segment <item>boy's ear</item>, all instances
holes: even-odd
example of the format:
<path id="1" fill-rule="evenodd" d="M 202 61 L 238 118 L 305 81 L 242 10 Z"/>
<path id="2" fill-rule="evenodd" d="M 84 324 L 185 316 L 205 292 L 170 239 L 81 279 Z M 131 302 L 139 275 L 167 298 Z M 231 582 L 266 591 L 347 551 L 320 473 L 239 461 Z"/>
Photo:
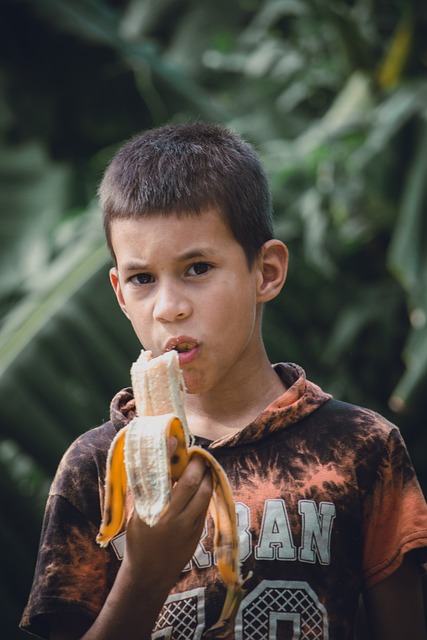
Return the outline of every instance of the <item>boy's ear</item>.
<path id="1" fill-rule="evenodd" d="M 288 249 L 284 243 L 277 239 L 273 239 L 265 242 L 261 249 L 258 266 L 259 270 L 259 277 L 257 293 L 257 298 L 258 302 L 267 302 L 277 296 L 280 292 L 285 282 L 287 273 L 288 263 Z"/>
<path id="2" fill-rule="evenodd" d="M 125 302 L 123 296 L 119 280 L 118 272 L 116 267 L 112 267 L 109 272 L 110 281 L 116 295 L 117 300 L 120 307 L 124 314 L 129 318 L 127 311 Z"/>

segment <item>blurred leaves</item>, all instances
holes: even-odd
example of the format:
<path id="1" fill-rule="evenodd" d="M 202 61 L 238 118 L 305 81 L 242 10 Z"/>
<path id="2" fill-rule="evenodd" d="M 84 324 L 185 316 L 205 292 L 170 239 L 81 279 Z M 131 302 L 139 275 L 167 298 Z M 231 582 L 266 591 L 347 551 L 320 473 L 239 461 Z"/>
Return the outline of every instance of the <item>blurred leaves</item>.
<path id="1" fill-rule="evenodd" d="M 66 191 L 67 167 L 51 162 L 45 149 L 34 141 L 17 145 L 3 145 L 0 160 L 0 200 L 2 215 L 2 222 L 0 232 L 1 247 L 13 247 L 13 262 L 7 250 L 0 253 L 0 267 L 2 294 L 9 293 L 28 282 L 30 289 L 34 283 L 29 284 L 29 279 L 45 259 L 50 249 L 48 235 L 58 216 L 58 211 L 63 210 L 64 191 Z"/>
<path id="2" fill-rule="evenodd" d="M 4 620 L 8 638 L 21 637 L 14 622 L 24 603 L 31 579 L 42 508 L 51 477 L 65 448 L 78 434 L 108 418 L 109 401 L 116 390 L 129 384 L 129 365 L 140 349 L 132 330 L 118 308 L 108 282 L 108 262 L 95 195 L 103 169 L 119 144 L 137 131 L 167 122 L 198 118 L 226 122 L 257 146 L 267 166 L 273 191 L 277 234 L 290 246 L 291 258 L 289 278 L 283 293 L 265 312 L 265 340 L 271 358 L 294 360 L 305 366 L 308 375 L 340 398 L 375 408 L 401 424 L 423 485 L 427 487 L 426 437 L 421 418 L 427 409 L 423 389 L 427 379 L 427 153 L 426 8 L 409 0 L 356 0 L 346 3 L 336 0 L 238 0 L 182 0 L 5 0 L 0 6 L 0 488 L 2 556 L 0 591 L 12 618 Z"/>

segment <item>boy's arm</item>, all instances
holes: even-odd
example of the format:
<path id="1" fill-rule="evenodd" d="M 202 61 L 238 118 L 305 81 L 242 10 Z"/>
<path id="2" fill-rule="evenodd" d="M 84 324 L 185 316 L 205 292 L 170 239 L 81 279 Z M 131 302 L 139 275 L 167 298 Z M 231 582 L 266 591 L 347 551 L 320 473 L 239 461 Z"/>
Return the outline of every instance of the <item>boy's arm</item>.
<path id="1" fill-rule="evenodd" d="M 86 620 L 79 616 L 58 614 L 51 622 L 50 640 L 114 640 L 131 639 L 143 640 L 150 637 L 158 615 L 171 589 L 183 568 L 191 558 L 200 539 L 212 491 L 211 474 L 206 469 L 203 461 L 195 455 L 173 490 L 169 509 L 154 527 L 150 528 L 134 513 L 128 524 L 126 539 L 126 552 L 114 584 L 100 613 L 94 623 L 88 629 Z"/>
<path id="2" fill-rule="evenodd" d="M 388 578 L 371 588 L 365 593 L 364 598 L 368 622 L 372 638 L 379 640 L 426 640 L 426 636 L 421 579 L 418 568 L 412 558 L 407 555 L 400 568 Z"/>

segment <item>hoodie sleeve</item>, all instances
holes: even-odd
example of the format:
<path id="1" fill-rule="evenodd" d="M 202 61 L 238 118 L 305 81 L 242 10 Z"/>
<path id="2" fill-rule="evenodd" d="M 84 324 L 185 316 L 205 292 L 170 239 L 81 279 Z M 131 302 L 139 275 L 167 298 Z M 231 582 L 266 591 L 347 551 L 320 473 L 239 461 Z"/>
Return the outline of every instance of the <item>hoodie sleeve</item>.
<path id="1" fill-rule="evenodd" d="M 363 508 L 364 546 L 363 571 L 365 588 L 369 588 L 391 575 L 401 565 L 404 555 L 409 552 L 415 553 L 419 563 L 424 571 L 427 567 L 427 506 L 416 476 L 405 445 L 398 429 L 394 427 L 390 432 L 380 457 L 371 491 L 365 496 Z"/>
<path id="2" fill-rule="evenodd" d="M 51 487 L 46 507 L 33 583 L 28 603 L 21 620 L 21 628 L 43 638 L 48 638 L 51 616 L 63 613 L 75 613 L 94 619 L 98 614 L 106 598 L 117 570 L 117 559 L 110 546 L 106 549 L 100 549 L 95 540 L 100 525 L 106 453 L 114 431 L 108 424 L 85 434 L 74 443 L 63 457 Z"/>

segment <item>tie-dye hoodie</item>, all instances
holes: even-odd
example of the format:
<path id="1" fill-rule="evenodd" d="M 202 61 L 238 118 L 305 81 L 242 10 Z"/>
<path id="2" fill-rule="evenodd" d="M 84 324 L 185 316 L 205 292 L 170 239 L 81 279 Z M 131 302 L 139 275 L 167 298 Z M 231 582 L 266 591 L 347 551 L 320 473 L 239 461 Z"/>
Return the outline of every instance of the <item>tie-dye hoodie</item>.
<path id="1" fill-rule="evenodd" d="M 209 448 L 226 470 L 235 496 L 243 576 L 252 571 L 235 624 L 235 640 L 348 640 L 353 637 L 353 622 L 360 592 L 387 578 L 400 566 L 404 553 L 413 552 L 420 565 L 427 560 L 427 507 L 398 429 L 374 412 L 334 400 L 308 380 L 300 367 L 287 363 L 275 367 L 288 389 L 250 425 L 237 433 L 213 442 L 196 438 L 196 443 Z M 114 435 L 135 415 L 131 389 L 123 390 L 112 400 L 111 421 L 82 435 L 64 455 L 49 494 L 33 586 L 21 625 L 33 633 L 47 638 L 50 615 L 61 613 L 77 613 L 94 620 L 102 607 L 120 565 L 126 532 L 120 533 L 105 550 L 94 542 L 100 524 L 103 499 L 106 455 Z M 153 638 L 196 639 L 218 619 L 226 591 L 218 575 L 212 543 L 213 524 L 209 515 L 202 537 L 191 562 L 185 568 L 165 604 L 153 632 Z"/>

